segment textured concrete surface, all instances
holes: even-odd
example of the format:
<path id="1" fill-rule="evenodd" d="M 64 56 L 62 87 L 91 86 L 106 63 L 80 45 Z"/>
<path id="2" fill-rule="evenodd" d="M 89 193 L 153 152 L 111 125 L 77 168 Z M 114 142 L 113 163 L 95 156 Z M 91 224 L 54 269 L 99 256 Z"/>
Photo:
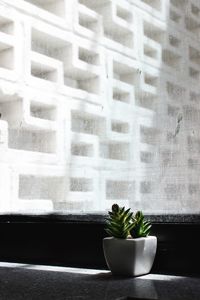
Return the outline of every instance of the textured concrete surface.
<path id="1" fill-rule="evenodd" d="M 52 299 L 59 300 L 109 300 L 126 299 L 126 297 L 133 297 L 154 299 L 161 300 L 199 300 L 200 290 L 200 278 L 192 278 L 173 276 L 151 274 L 135 278 L 122 278 L 112 277 L 111 273 L 106 271 L 83 269 L 28 265 L 5 263 L 0 263 L 0 300 L 48 300 Z"/>

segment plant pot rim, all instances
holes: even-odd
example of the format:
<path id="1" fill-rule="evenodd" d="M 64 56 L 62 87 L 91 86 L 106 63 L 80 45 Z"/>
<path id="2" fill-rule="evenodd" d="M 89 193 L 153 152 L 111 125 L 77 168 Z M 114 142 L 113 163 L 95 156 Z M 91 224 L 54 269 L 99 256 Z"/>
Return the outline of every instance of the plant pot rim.
<path id="1" fill-rule="evenodd" d="M 112 237 L 106 237 L 103 239 L 107 239 L 111 240 L 115 239 L 116 240 L 132 241 L 135 240 L 133 241 L 140 240 L 144 240 L 152 238 L 158 238 L 155 236 L 146 236 L 148 237 L 143 237 L 135 238 L 131 237 L 133 238 L 125 238 L 127 239 Z"/>

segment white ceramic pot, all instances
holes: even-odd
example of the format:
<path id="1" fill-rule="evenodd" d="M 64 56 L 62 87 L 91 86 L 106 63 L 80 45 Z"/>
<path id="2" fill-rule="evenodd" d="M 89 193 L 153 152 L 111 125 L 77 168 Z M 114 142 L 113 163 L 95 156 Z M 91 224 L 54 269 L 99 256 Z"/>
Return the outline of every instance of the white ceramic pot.
<path id="1" fill-rule="evenodd" d="M 128 239 L 121 239 L 109 237 L 103 239 L 103 246 L 104 254 L 106 261 L 108 267 L 114 275 L 133 276 L 137 276 L 149 273 L 152 267 L 154 260 L 156 252 L 157 246 L 157 238 L 154 236 L 149 236 L 144 238 Z"/>

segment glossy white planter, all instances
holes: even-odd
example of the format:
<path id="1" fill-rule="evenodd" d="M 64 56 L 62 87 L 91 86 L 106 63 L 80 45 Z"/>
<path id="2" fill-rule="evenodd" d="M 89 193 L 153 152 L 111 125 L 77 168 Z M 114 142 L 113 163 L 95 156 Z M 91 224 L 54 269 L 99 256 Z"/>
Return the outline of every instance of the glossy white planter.
<path id="1" fill-rule="evenodd" d="M 114 275 L 137 276 L 149 273 L 152 267 L 154 260 L 156 252 L 157 246 L 157 238 L 154 236 L 150 236 L 145 238 L 129 239 L 121 239 L 109 237 L 103 239 L 103 246 L 104 254 L 106 261 L 108 267 Z"/>

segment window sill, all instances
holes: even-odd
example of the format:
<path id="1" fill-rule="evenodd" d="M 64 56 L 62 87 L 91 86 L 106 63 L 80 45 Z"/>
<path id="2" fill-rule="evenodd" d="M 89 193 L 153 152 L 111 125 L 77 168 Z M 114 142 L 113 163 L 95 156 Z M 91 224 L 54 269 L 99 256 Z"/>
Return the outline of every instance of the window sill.
<path id="1" fill-rule="evenodd" d="M 110 300 L 153 299 L 161 299 L 192 300 L 199 299 L 200 289 L 200 278 L 196 278 L 153 274 L 132 278 L 127 278 L 113 277 L 110 272 L 102 270 L 97 270 L 74 268 L 32 265 L 26 264 L 0 263 L 1 288 L 0 293 L 0 298 L 9 300 L 15 298 L 15 300 L 22 299 L 29 299 L 31 297 L 35 299 L 75 299 L 100 300 L 105 299 Z"/>
<path id="2" fill-rule="evenodd" d="M 73 222 L 95 223 L 104 224 L 107 214 L 97 213 L 90 213 L 70 214 L 64 213 L 58 212 L 60 213 L 34 213 L 30 214 L 22 213 L 12 213 L 0 214 L 0 223 L 19 222 Z M 154 214 L 156 215 L 145 215 L 152 223 L 163 224 L 171 223 L 184 224 L 200 224 L 200 214 L 158 214 L 160 215 Z"/>

